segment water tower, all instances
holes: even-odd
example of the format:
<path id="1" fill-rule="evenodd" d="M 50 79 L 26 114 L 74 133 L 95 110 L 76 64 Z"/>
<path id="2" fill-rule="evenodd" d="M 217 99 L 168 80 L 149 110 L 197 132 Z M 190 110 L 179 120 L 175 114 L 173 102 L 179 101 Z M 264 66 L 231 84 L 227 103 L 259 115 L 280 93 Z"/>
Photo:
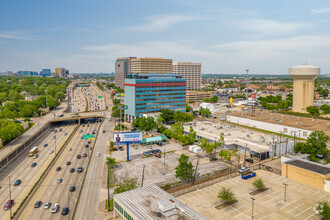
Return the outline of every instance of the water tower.
<path id="1" fill-rule="evenodd" d="M 306 112 L 306 108 L 309 106 L 313 106 L 314 104 L 314 81 L 320 74 L 320 68 L 318 67 L 305 64 L 301 64 L 303 65 L 300 65 L 289 68 L 289 74 L 294 81 L 293 84 L 293 112 L 307 113 Z"/>

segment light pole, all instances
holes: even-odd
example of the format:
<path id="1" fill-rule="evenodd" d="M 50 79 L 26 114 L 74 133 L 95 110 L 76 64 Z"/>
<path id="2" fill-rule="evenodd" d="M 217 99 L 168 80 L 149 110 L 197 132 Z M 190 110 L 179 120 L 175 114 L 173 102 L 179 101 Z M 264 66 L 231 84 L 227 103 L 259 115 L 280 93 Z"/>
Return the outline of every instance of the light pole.
<path id="1" fill-rule="evenodd" d="M 253 220 L 254 218 L 254 204 L 255 198 L 251 197 L 252 205 L 252 215 L 251 216 Z"/>
<path id="2" fill-rule="evenodd" d="M 9 180 L 9 199 L 11 203 L 11 189 L 10 176 L 8 176 Z M 10 219 L 12 219 L 12 208 L 11 210 L 12 205 L 10 202 Z"/>
<path id="3" fill-rule="evenodd" d="M 164 149 L 164 164 L 165 166 L 165 161 L 166 149 Z"/>
<path id="4" fill-rule="evenodd" d="M 246 79 L 246 100 L 248 100 L 248 75 L 249 69 L 246 69 L 246 74 L 247 72 Z"/>
<path id="5" fill-rule="evenodd" d="M 286 203 L 286 187 L 289 185 L 285 183 L 283 183 L 284 187 L 285 187 L 284 196 L 284 203 Z"/>

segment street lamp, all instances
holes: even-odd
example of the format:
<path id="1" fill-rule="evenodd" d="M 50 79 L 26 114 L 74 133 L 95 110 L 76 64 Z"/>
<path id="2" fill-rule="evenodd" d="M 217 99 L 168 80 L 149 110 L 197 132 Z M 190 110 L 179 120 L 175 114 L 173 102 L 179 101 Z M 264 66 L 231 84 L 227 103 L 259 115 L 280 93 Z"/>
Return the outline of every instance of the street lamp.
<path id="1" fill-rule="evenodd" d="M 255 198 L 251 197 L 252 203 L 252 215 L 251 216 L 253 220 L 254 218 L 254 204 Z"/>
<path id="2" fill-rule="evenodd" d="M 284 197 L 284 203 L 286 203 L 286 187 L 289 185 L 285 183 L 282 184 L 285 186 Z"/>

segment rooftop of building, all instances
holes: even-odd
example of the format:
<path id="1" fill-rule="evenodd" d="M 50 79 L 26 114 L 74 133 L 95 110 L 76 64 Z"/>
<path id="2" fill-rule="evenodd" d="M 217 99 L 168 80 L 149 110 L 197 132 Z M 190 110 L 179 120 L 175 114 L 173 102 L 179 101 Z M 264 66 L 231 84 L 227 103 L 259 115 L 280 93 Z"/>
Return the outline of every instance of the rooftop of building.
<path id="1" fill-rule="evenodd" d="M 139 79 L 146 79 L 154 77 L 159 77 L 163 78 L 168 77 L 182 78 L 182 75 L 180 74 L 166 73 L 166 74 L 150 73 L 148 74 L 128 74 L 128 77 L 126 78 Z"/>
<path id="2" fill-rule="evenodd" d="M 202 63 L 198 63 L 188 62 L 173 62 L 173 65 L 202 65 Z"/>
<path id="3" fill-rule="evenodd" d="M 200 94 L 212 94 L 212 92 L 200 91 L 192 90 L 188 90 L 185 92 L 189 95 Z"/>
<path id="4" fill-rule="evenodd" d="M 330 168 L 324 165 L 320 164 L 319 164 L 305 160 L 298 159 L 296 160 L 292 160 L 285 163 L 287 164 L 304 169 L 314 172 L 324 175 L 326 175 L 330 174 Z"/>
<path id="5" fill-rule="evenodd" d="M 177 219 L 195 219 L 202 220 L 206 218 L 170 194 L 166 192 L 156 185 L 154 184 L 139 188 L 129 191 L 115 195 L 115 200 L 117 200 L 124 205 L 126 209 L 127 209 L 139 219 L 149 220 L 160 219 L 176 220 Z M 157 213 L 161 213 L 161 217 L 157 217 Z M 165 208 L 161 211 L 162 207 Z"/>
<path id="6" fill-rule="evenodd" d="M 317 130 L 319 131 L 323 131 L 328 135 L 330 135 L 330 120 L 312 118 L 300 116 L 290 115 L 278 113 L 276 113 L 266 110 L 261 111 L 260 109 L 256 109 L 255 112 L 255 116 L 252 116 L 252 114 L 251 107 L 247 107 L 247 110 L 238 112 L 234 112 L 229 115 L 240 117 L 248 118 L 248 119 L 282 125 L 307 130 L 313 131 Z M 299 137 L 299 134 L 300 133 L 295 134 Z M 303 134 L 300 134 L 301 138 Z"/>

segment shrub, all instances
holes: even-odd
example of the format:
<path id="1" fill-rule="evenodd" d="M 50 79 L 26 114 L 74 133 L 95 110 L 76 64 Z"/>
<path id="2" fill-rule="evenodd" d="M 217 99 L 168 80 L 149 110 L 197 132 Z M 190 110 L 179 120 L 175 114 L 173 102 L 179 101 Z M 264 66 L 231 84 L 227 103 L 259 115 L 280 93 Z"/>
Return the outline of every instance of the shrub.
<path id="1" fill-rule="evenodd" d="M 231 203 L 231 202 L 235 201 L 234 193 L 231 190 L 231 189 L 223 187 L 221 188 L 223 189 L 219 192 L 217 197 L 221 200 L 227 203 Z"/>
<path id="2" fill-rule="evenodd" d="M 261 190 L 265 188 L 264 181 L 260 178 L 257 179 L 253 181 L 253 186 L 259 190 Z"/>

